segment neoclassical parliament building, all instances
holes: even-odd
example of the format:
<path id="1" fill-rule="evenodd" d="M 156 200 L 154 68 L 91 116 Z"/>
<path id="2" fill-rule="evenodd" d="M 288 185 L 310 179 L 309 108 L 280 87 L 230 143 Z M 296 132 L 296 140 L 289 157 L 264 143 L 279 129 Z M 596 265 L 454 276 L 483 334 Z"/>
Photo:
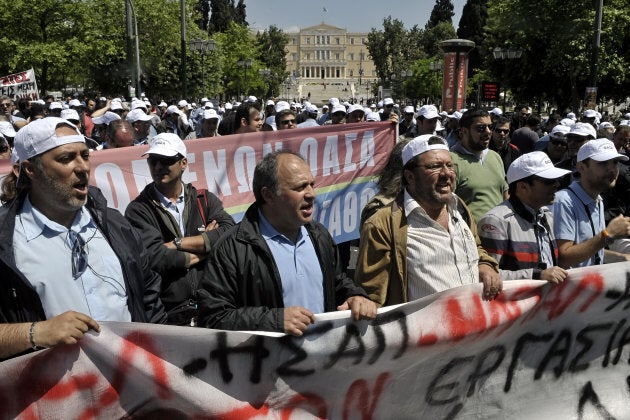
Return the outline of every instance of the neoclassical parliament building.
<path id="1" fill-rule="evenodd" d="M 366 45 L 368 33 L 349 32 L 345 29 L 322 23 L 318 25 L 303 28 L 298 32 L 287 32 L 289 40 L 287 47 L 287 70 L 301 85 L 324 84 L 337 84 L 341 83 L 351 85 L 356 94 L 361 94 L 361 90 L 366 91 L 371 84 L 377 81 L 377 76 L 374 64 L 369 57 L 369 53 Z"/>

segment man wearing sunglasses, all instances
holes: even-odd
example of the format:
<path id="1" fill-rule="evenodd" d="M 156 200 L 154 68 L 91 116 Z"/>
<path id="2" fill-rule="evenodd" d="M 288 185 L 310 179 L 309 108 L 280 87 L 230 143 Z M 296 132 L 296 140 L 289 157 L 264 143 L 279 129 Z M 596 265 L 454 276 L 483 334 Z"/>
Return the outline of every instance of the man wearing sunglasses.
<path id="1" fill-rule="evenodd" d="M 285 109 L 279 112 L 276 112 L 275 119 L 277 130 L 294 129 L 299 128 L 297 127 L 296 114 L 294 110 L 290 109 Z"/>
<path id="2" fill-rule="evenodd" d="M 507 198 L 507 184 L 505 178 L 505 171 L 502 159 L 496 152 L 488 149 L 492 135 L 491 117 L 486 110 L 470 110 L 465 112 L 460 120 L 460 131 L 461 141 L 451 148 L 451 153 L 456 174 L 456 184 L 455 193 L 465 201 L 476 221 L 489 210 Z"/>
<path id="3" fill-rule="evenodd" d="M 519 148 L 510 142 L 510 126 L 511 120 L 508 118 L 503 116 L 499 116 L 494 123 L 492 131 L 492 141 L 490 142 L 489 149 L 493 150 L 499 154 L 503 162 L 506 173 L 511 163 L 521 155 Z"/>
<path id="4" fill-rule="evenodd" d="M 150 256 L 151 268 L 161 275 L 163 279 L 161 297 L 167 311 L 169 324 L 195 326 L 197 317 L 196 302 L 196 290 L 202 274 L 206 257 L 221 234 L 234 224 L 232 217 L 224 211 L 221 201 L 209 191 L 199 191 L 189 183 L 185 184 L 182 179 L 188 163 L 186 147 L 183 141 L 175 133 L 163 133 L 150 139 L 150 148 L 142 156 L 148 155 L 147 161 L 153 182 L 147 185 L 137 198 L 128 205 L 125 215 L 142 236 L 142 240 Z"/>
<path id="5" fill-rule="evenodd" d="M 568 272 L 558 265 L 558 249 L 553 231 L 552 212 L 546 207 L 554 202 L 555 194 L 560 184 L 559 179 L 571 171 L 556 168 L 544 152 L 535 151 L 514 159 L 507 172 L 507 180 L 509 184 L 509 198 L 485 214 L 478 222 L 478 230 L 482 245 L 499 263 L 500 274 L 503 280 L 526 279 L 541 279 L 557 284 L 565 280 Z"/>
<path id="6" fill-rule="evenodd" d="M 18 132 L 15 139 L 15 149 L 20 163 L 16 197 L 0 209 L 0 270 L 3 274 L 0 290 L 0 359 L 33 349 L 75 343 L 89 330 L 99 331 L 99 321 L 140 322 L 165 323 L 166 316 L 159 294 L 161 278 L 150 269 L 148 256 L 139 235 L 118 211 L 110 209 L 99 190 L 88 185 L 90 170 L 89 152 L 84 137 L 75 126 L 60 118 L 50 117 L 31 122 Z"/>

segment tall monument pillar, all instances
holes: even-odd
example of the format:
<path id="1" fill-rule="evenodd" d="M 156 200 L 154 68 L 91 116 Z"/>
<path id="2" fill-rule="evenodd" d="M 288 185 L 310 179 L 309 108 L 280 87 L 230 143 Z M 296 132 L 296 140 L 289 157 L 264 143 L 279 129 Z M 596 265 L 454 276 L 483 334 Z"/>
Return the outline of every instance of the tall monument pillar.
<path id="1" fill-rule="evenodd" d="M 468 53 L 476 46 L 473 41 L 462 39 L 451 39 L 440 42 L 440 45 L 444 52 L 443 80 L 442 97 L 442 109 L 450 112 L 464 108 L 466 96 L 467 77 L 468 69 Z"/>

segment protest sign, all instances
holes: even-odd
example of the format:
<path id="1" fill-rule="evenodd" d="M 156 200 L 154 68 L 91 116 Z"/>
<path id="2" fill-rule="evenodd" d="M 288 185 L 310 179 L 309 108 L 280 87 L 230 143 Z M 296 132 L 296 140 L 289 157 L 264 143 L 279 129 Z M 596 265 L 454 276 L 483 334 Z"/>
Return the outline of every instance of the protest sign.
<path id="1" fill-rule="evenodd" d="M 5 95 L 15 100 L 23 98 L 30 100 L 35 100 L 39 99 L 39 93 L 34 70 L 32 68 L 22 72 L 4 76 L 0 76 L 0 95 Z"/>
<path id="2" fill-rule="evenodd" d="M 119 418 L 127 415 L 142 418 L 209 418 L 232 419 L 276 418 L 387 419 L 453 419 L 630 418 L 630 370 L 629 361 L 630 325 L 627 320 L 630 303 L 630 262 L 572 270 L 568 280 L 557 286 L 537 280 L 506 281 L 502 295 L 495 301 L 482 301 L 480 284 L 459 287 L 403 305 L 382 309 L 375 321 L 354 323 L 345 312 L 316 315 L 317 319 L 302 338 L 281 335 L 140 324 L 104 323 L 101 334 L 88 333 L 78 344 L 42 351 L 0 363 L 0 409 L 3 418 Z"/>
<path id="3" fill-rule="evenodd" d="M 184 182 L 190 182 L 197 188 L 206 188 L 221 199 L 226 210 L 238 221 L 253 201 L 252 183 L 254 168 L 264 154 L 281 149 L 288 149 L 299 153 L 307 159 L 314 177 L 317 197 L 314 218 L 326 226 L 336 241 L 341 242 L 358 237 L 358 225 L 362 208 L 376 192 L 373 178 L 385 164 L 395 143 L 395 125 L 386 122 L 382 123 L 333 125 L 320 127 L 244 134 L 186 141 L 188 162 L 188 167 L 183 176 Z M 148 150 L 148 146 L 95 151 L 90 156 L 92 169 L 90 184 L 99 187 L 108 201 L 108 205 L 124 213 L 125 208 L 151 180 L 146 157 L 140 156 Z"/>

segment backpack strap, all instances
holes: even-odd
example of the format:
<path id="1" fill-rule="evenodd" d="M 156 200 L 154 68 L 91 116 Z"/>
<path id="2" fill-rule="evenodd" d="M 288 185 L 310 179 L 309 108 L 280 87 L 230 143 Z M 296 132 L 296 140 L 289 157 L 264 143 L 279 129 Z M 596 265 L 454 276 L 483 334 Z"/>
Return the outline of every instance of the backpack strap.
<path id="1" fill-rule="evenodd" d="M 203 222 L 205 227 L 207 224 L 207 222 L 205 214 L 205 209 L 206 209 L 208 205 L 207 194 L 207 190 L 205 189 L 199 189 L 201 190 L 197 190 L 197 196 L 196 200 L 198 209 Z"/>

